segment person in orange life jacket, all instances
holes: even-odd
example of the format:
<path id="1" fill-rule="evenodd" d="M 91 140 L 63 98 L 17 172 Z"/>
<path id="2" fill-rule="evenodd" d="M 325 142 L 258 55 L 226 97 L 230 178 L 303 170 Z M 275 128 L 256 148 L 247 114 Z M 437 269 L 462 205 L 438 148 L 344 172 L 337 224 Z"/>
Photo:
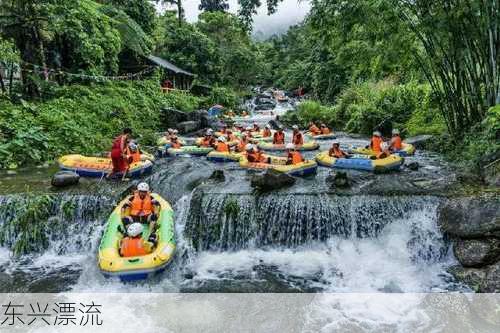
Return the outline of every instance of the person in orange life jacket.
<path id="1" fill-rule="evenodd" d="M 253 126 L 252 131 L 255 132 L 260 132 L 260 128 L 257 123 L 253 123 Z"/>
<path id="2" fill-rule="evenodd" d="M 236 149 L 238 153 L 239 152 L 244 152 L 246 151 L 246 147 L 249 143 L 249 141 L 247 135 L 244 133 L 242 134 Z"/>
<path id="3" fill-rule="evenodd" d="M 183 146 L 182 145 L 178 139 L 178 138 L 175 134 L 173 135 L 172 135 L 170 140 L 171 144 L 171 148 L 175 149 L 179 149 Z"/>
<path id="4" fill-rule="evenodd" d="M 127 227 L 126 232 L 119 245 L 119 252 L 122 257 L 128 257 L 143 256 L 152 253 L 155 246 L 157 242 L 156 235 L 152 234 L 147 241 L 142 238 L 142 235 L 144 231 L 144 226 L 140 223 L 135 222 L 131 224 Z"/>
<path id="5" fill-rule="evenodd" d="M 122 134 L 115 138 L 112 145 L 111 152 L 110 156 L 112 161 L 112 170 L 107 176 L 108 179 L 117 173 L 126 173 L 128 166 L 128 158 L 127 154 L 128 142 L 133 131 L 129 128 L 125 128 L 122 133 Z"/>
<path id="6" fill-rule="evenodd" d="M 237 140 L 237 138 L 233 133 L 231 129 L 228 129 L 226 133 L 226 138 L 228 142 L 235 141 Z"/>
<path id="7" fill-rule="evenodd" d="M 270 158 L 265 157 L 262 152 L 262 151 L 252 144 L 248 144 L 245 148 L 246 149 L 247 159 L 250 163 L 270 163 Z"/>
<path id="8" fill-rule="evenodd" d="M 148 183 L 141 182 L 143 183 L 138 184 L 137 189 L 129 198 L 122 208 L 122 221 L 125 227 L 135 222 L 144 223 L 150 223 L 150 230 L 155 230 L 156 224 L 160 209 L 160 203 L 152 197 Z"/>
<path id="9" fill-rule="evenodd" d="M 285 143 L 285 133 L 283 132 L 283 128 L 281 125 L 275 133 L 274 132 L 273 140 L 273 144 L 280 144 L 280 145 Z"/>
<path id="10" fill-rule="evenodd" d="M 267 125 L 266 125 L 263 131 L 263 137 L 265 138 L 270 137 L 272 136 L 271 127 L 269 124 Z"/>
<path id="11" fill-rule="evenodd" d="M 303 162 L 304 160 L 302 156 L 299 151 L 296 150 L 296 146 L 294 144 L 288 143 L 285 148 L 286 148 L 287 158 L 287 165 L 293 165 L 298 164 Z"/>
<path id="12" fill-rule="evenodd" d="M 320 128 L 321 134 L 326 135 L 326 134 L 330 134 L 331 132 L 331 131 L 325 124 L 321 124 Z"/>
<path id="13" fill-rule="evenodd" d="M 375 154 L 376 155 L 371 158 L 373 159 L 377 159 L 384 158 L 390 155 L 390 151 L 389 153 L 387 149 L 384 149 L 383 145 L 384 141 L 383 140 L 380 132 L 378 131 L 374 131 L 370 143 L 371 144 L 365 148 L 370 148 Z"/>
<path id="14" fill-rule="evenodd" d="M 389 150 L 392 152 L 398 151 L 402 149 L 403 148 L 402 143 L 402 139 L 400 135 L 400 131 L 397 129 L 393 129 L 392 132 L 392 137 L 390 141 L 390 143 Z"/>
<path id="15" fill-rule="evenodd" d="M 321 130 L 313 123 L 315 122 L 310 122 L 309 125 L 309 132 L 313 135 L 319 135 L 321 134 Z"/>
<path id="16" fill-rule="evenodd" d="M 218 152 L 222 152 L 229 153 L 230 151 L 229 146 L 226 142 L 226 138 L 224 136 L 220 136 L 218 139 L 218 141 L 216 144 L 216 151 Z"/>
<path id="17" fill-rule="evenodd" d="M 202 140 L 201 145 L 203 147 L 212 147 L 215 145 L 216 141 L 214 137 L 213 136 L 213 131 L 212 129 L 208 129 L 206 133 L 206 134 Z"/>
<path id="18" fill-rule="evenodd" d="M 248 136 L 246 137 L 251 138 L 253 137 L 252 132 L 253 128 L 250 126 L 249 126 L 245 128 L 245 132 L 244 133 Z"/>
<path id="19" fill-rule="evenodd" d="M 332 146 L 329 150 L 329 156 L 337 158 L 350 158 L 351 156 L 343 151 L 340 147 L 340 143 L 336 141 L 334 142 L 333 142 Z"/>
<path id="20" fill-rule="evenodd" d="M 304 142 L 302 134 L 301 134 L 297 125 L 295 125 L 291 128 L 293 129 L 293 134 L 292 143 L 297 146 L 303 145 Z"/>
<path id="21" fill-rule="evenodd" d="M 137 144 L 133 142 L 130 142 L 128 146 L 127 154 L 128 158 L 128 163 L 130 164 L 135 163 L 141 161 L 141 153 L 139 148 Z"/>

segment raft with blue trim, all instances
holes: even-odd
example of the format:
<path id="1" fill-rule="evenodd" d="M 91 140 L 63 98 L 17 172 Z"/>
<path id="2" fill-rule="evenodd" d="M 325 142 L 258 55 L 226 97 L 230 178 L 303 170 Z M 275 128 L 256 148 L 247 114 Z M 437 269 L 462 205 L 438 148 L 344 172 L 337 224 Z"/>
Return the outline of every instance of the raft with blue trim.
<path id="1" fill-rule="evenodd" d="M 170 156 L 179 156 L 183 155 L 196 156 L 204 156 L 213 151 L 214 149 L 211 147 L 186 146 L 185 146 L 182 147 L 178 149 L 172 148 L 167 149 L 167 154 Z"/>
<path id="2" fill-rule="evenodd" d="M 402 143 L 402 149 L 398 151 L 394 151 L 393 154 L 396 154 L 403 157 L 410 156 L 414 155 L 414 154 L 416 150 L 414 146 L 410 144 L 404 143 Z M 360 154 L 372 156 L 375 156 L 376 154 L 374 151 L 368 148 L 360 147 L 361 148 L 357 148 L 353 149 L 353 152 Z"/>
<path id="3" fill-rule="evenodd" d="M 271 142 L 259 142 L 258 145 L 259 148 L 264 150 L 273 151 L 285 151 L 286 149 L 286 145 L 284 144 L 274 144 Z M 319 149 L 320 145 L 316 142 L 315 141 L 311 141 L 303 144 L 304 145 L 299 145 L 295 146 L 297 151 L 310 151 L 314 150 Z"/>
<path id="4" fill-rule="evenodd" d="M 323 134 L 315 135 L 309 132 L 306 132 L 305 135 L 309 137 L 314 139 L 315 140 L 323 140 L 336 139 L 336 135 L 333 133 L 327 134 Z"/>
<path id="5" fill-rule="evenodd" d="M 161 208 L 157 223 L 157 229 L 156 233 L 158 242 L 152 253 L 143 256 L 127 257 L 121 257 L 119 251 L 120 242 L 123 236 L 118 230 L 119 226 L 123 226 L 122 222 L 121 209 L 128 199 L 123 200 L 114 210 L 108 219 L 105 231 L 100 243 L 98 255 L 98 266 L 105 277 L 118 277 L 123 281 L 132 281 L 145 279 L 156 273 L 163 271 L 168 265 L 173 257 L 176 246 L 174 228 L 174 223 L 173 210 L 168 202 L 157 194 L 153 193 L 152 197 L 159 202 Z M 151 231 L 146 227 L 147 230 L 143 233 L 143 238 L 148 239 Z"/>
<path id="6" fill-rule="evenodd" d="M 73 155 L 66 155 L 59 158 L 58 162 L 61 170 L 67 170 L 72 171 L 83 177 L 99 178 L 104 177 L 110 173 L 112 169 L 112 162 L 110 158 L 96 157 L 88 157 L 81 155 L 75 154 Z M 130 164 L 126 177 L 131 178 L 139 178 L 152 172 L 153 164 L 150 160 L 145 160 Z M 122 177 L 124 173 L 116 173 L 115 177 Z"/>
<path id="7" fill-rule="evenodd" d="M 319 153 L 315 158 L 319 165 L 334 168 L 348 169 L 378 172 L 387 172 L 393 170 L 398 170 L 404 162 L 404 158 L 397 155 L 391 155 L 388 157 L 381 159 L 377 159 L 373 160 L 367 157 L 359 157 L 355 156 L 350 158 L 337 158 L 329 156 L 328 151 Z"/>
<path id="8" fill-rule="evenodd" d="M 270 163 L 257 163 L 249 162 L 245 157 L 241 158 L 239 163 L 240 167 L 247 169 L 262 170 L 273 169 L 279 172 L 287 174 L 293 176 L 305 176 L 315 174 L 318 166 L 316 162 L 311 160 L 305 161 L 301 163 L 292 165 L 286 165 L 287 158 L 282 157 L 270 156 L 266 156 L 271 158 Z"/>
<path id="9" fill-rule="evenodd" d="M 213 151 L 209 153 L 208 152 L 207 158 L 209 161 L 222 163 L 229 162 L 238 162 L 245 155 L 244 153 L 230 152 L 231 153 L 223 152 Z"/>

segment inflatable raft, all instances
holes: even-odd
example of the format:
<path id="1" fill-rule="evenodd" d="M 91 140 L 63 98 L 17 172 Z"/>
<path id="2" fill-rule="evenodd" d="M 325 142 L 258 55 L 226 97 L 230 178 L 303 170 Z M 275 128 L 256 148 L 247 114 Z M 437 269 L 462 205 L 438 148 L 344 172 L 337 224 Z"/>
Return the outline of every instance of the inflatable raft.
<path id="1" fill-rule="evenodd" d="M 414 154 L 416 150 L 414 146 L 410 144 L 403 143 L 402 145 L 402 149 L 398 151 L 393 152 L 393 154 L 395 154 L 399 155 L 403 157 L 410 156 L 414 155 Z M 360 147 L 361 148 L 357 148 L 353 149 L 353 152 L 360 154 L 374 156 L 376 155 L 374 151 L 368 148 Z"/>
<path id="2" fill-rule="evenodd" d="M 285 151 L 286 149 L 284 144 L 278 145 L 279 144 L 274 144 L 270 142 L 259 142 L 258 145 L 259 148 L 264 150 L 273 151 Z M 319 149 L 320 145 L 317 142 L 313 141 L 309 141 L 311 142 L 307 142 L 302 145 L 298 146 L 296 146 L 297 150 L 302 151 L 309 151 Z"/>
<path id="3" fill-rule="evenodd" d="M 329 156 L 328 152 L 322 152 L 315 157 L 319 165 L 334 168 L 348 169 L 369 171 L 376 172 L 385 172 L 393 170 L 398 170 L 404 162 L 404 158 L 397 155 L 391 155 L 387 158 L 372 160 L 366 156 L 364 157 L 355 156 L 350 158 L 337 158 Z"/>
<path id="4" fill-rule="evenodd" d="M 156 232 L 158 241 L 157 245 L 153 252 L 147 255 L 132 257 L 120 257 L 119 250 L 120 240 L 124 237 L 118 230 L 119 226 L 122 226 L 121 215 L 121 208 L 127 202 L 128 198 L 124 200 L 117 206 L 108 219 L 105 231 L 100 243 L 98 255 L 98 265 L 102 273 L 107 277 L 118 277 L 123 281 L 131 281 L 145 279 L 153 274 L 164 270 L 171 260 L 175 250 L 176 245 L 175 240 L 173 211 L 170 205 L 162 197 L 157 194 L 152 194 L 153 198 L 160 202 L 161 209 L 158 220 L 158 227 Z M 143 238 L 148 239 L 151 231 L 149 230 L 143 234 Z"/>
<path id="5" fill-rule="evenodd" d="M 313 135 L 312 133 L 308 132 L 306 132 L 305 135 L 314 139 L 315 140 L 321 140 L 336 139 L 336 135 L 333 133 L 327 134 Z"/>
<path id="6" fill-rule="evenodd" d="M 163 147 L 170 148 L 171 144 L 171 141 L 165 137 L 163 136 L 157 140 L 157 146 L 159 147 Z M 186 143 L 184 140 L 180 139 L 178 139 L 178 140 L 181 145 L 185 145 Z"/>
<path id="7" fill-rule="evenodd" d="M 231 147 L 238 145 L 239 141 L 239 140 L 236 139 L 231 141 L 225 142 Z M 201 146 L 201 145 L 203 138 L 197 138 L 195 142 L 195 143 L 197 146 Z"/>
<path id="8" fill-rule="evenodd" d="M 232 152 L 228 153 L 213 151 L 209 153 L 208 152 L 207 158 L 209 161 L 216 162 L 238 162 L 243 156 L 244 158 L 244 153 L 240 153 Z"/>
<path id="9" fill-rule="evenodd" d="M 110 158 L 90 157 L 74 154 L 76 155 L 66 155 L 59 158 L 58 162 L 61 169 L 73 171 L 82 177 L 92 177 L 99 178 L 104 177 L 110 173 L 112 169 L 112 163 Z M 148 160 L 136 162 L 130 165 L 126 176 L 130 178 L 138 178 L 151 172 L 154 164 Z M 123 173 L 114 174 L 117 177 L 122 177 Z"/>
<path id="10" fill-rule="evenodd" d="M 253 163 L 249 162 L 246 158 L 241 158 L 239 163 L 241 168 L 259 170 L 273 169 L 280 172 L 293 176 L 306 176 L 311 174 L 315 174 L 317 170 L 317 163 L 311 160 L 302 162 L 298 164 L 292 165 L 286 165 L 286 158 L 281 157 L 267 156 L 271 158 L 271 163 Z"/>
<path id="11" fill-rule="evenodd" d="M 167 149 L 167 154 L 170 156 L 191 155 L 189 156 L 204 156 L 213 151 L 213 148 L 209 147 L 188 146 L 184 146 L 178 149 L 170 148 Z"/>

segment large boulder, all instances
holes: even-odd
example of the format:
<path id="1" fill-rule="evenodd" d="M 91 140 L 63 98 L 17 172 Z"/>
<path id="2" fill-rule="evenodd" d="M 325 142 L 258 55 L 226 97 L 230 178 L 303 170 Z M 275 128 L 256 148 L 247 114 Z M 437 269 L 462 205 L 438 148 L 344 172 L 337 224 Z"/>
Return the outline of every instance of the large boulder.
<path id="1" fill-rule="evenodd" d="M 486 275 L 481 284 L 480 288 L 480 292 L 489 293 L 499 293 L 500 291 L 500 261 L 488 267 L 486 271 Z"/>
<path id="2" fill-rule="evenodd" d="M 191 112 L 189 115 L 189 120 L 193 121 L 198 122 L 200 123 L 200 127 L 204 128 L 205 127 L 211 127 L 213 124 L 214 120 L 209 116 L 208 111 L 204 110 L 196 110 L 198 111 Z"/>
<path id="3" fill-rule="evenodd" d="M 326 181 L 330 183 L 332 187 L 341 188 L 346 188 L 350 186 L 350 182 L 348 176 L 346 172 L 338 171 L 334 172 L 326 178 Z"/>
<path id="4" fill-rule="evenodd" d="M 486 270 L 482 269 L 474 268 L 466 268 L 460 265 L 456 265 L 449 268 L 448 271 L 451 274 L 458 280 L 464 283 L 468 286 L 475 291 L 479 291 L 484 280 L 486 276 Z"/>
<path id="5" fill-rule="evenodd" d="M 438 211 L 438 223 L 443 231 L 453 236 L 466 239 L 489 237 L 500 237 L 500 197 L 496 196 L 488 198 L 465 197 L 463 198 L 453 198 L 446 201 L 441 204 Z"/>
<path id="6" fill-rule="evenodd" d="M 270 120 L 268 124 L 272 127 L 273 130 L 277 130 L 280 126 L 284 126 L 283 125 L 278 119 L 278 118 L 275 120 Z"/>
<path id="7" fill-rule="evenodd" d="M 431 135 L 420 135 L 418 136 L 407 138 L 405 139 L 405 143 L 411 144 L 416 147 L 414 148 L 420 149 L 424 149 L 429 142 L 433 139 L 433 136 Z"/>
<path id="8" fill-rule="evenodd" d="M 181 134 L 185 134 L 188 133 L 193 132 L 199 129 L 201 124 L 199 121 L 184 121 L 186 122 L 181 122 L 177 124 L 176 128 L 178 129 Z"/>
<path id="9" fill-rule="evenodd" d="M 177 124 L 181 122 L 188 121 L 189 119 L 188 113 L 172 108 L 162 108 L 160 111 L 160 117 L 162 124 L 165 128 L 174 128 L 178 125 Z"/>
<path id="10" fill-rule="evenodd" d="M 79 183 L 80 176 L 76 173 L 71 171 L 60 171 L 53 175 L 51 182 L 52 186 L 57 187 L 65 187 L 75 185 Z"/>
<path id="11" fill-rule="evenodd" d="M 283 173 L 277 171 L 272 169 L 268 169 L 265 173 L 253 175 L 251 179 L 251 185 L 252 187 L 262 191 L 270 191 L 278 189 L 285 187 L 291 186 L 295 183 L 296 179 L 293 177 Z"/>
<path id="12" fill-rule="evenodd" d="M 470 240 L 458 239 L 454 242 L 454 247 L 453 247 L 455 256 L 462 265 L 466 267 L 480 267 L 488 265 L 500 260 L 500 240 L 495 238 L 487 238 L 485 239 L 474 239 Z"/>

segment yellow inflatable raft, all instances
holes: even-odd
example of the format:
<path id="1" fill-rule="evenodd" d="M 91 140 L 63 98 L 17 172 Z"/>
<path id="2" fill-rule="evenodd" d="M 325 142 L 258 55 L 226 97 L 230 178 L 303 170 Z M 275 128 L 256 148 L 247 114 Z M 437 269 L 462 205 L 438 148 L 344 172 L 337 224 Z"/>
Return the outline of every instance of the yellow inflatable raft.
<path id="1" fill-rule="evenodd" d="M 277 145 L 279 144 L 274 144 L 271 142 L 259 142 L 258 145 L 259 148 L 264 150 L 273 151 L 282 151 L 286 150 L 286 146 L 285 144 Z M 320 145 L 315 141 L 309 141 L 311 142 L 307 142 L 302 145 L 298 146 L 296 146 L 296 149 L 300 151 L 309 151 L 319 149 Z"/>
<path id="2" fill-rule="evenodd" d="M 402 145 L 402 149 L 398 151 L 392 152 L 395 154 L 399 155 L 403 157 L 410 156 L 414 155 L 414 154 L 416 150 L 414 146 L 410 144 L 403 143 Z M 376 155 L 374 151 L 368 148 L 360 147 L 361 148 L 357 148 L 353 149 L 353 152 L 360 154 L 374 156 Z"/>
<path id="3" fill-rule="evenodd" d="M 271 158 L 271 163 L 252 163 L 248 161 L 245 157 L 241 158 L 239 163 L 240 167 L 248 169 L 260 170 L 273 169 L 279 172 L 294 176 L 306 176 L 311 174 L 315 174 L 317 170 L 317 163 L 311 160 L 305 161 L 301 163 L 293 165 L 286 165 L 287 159 L 283 157 L 279 157 L 266 155 Z"/>
<path id="4" fill-rule="evenodd" d="M 349 158 L 337 158 L 329 156 L 328 151 L 317 154 L 316 159 L 319 165 L 333 168 L 337 168 L 359 170 L 378 172 L 386 172 L 392 170 L 398 170 L 404 162 L 404 158 L 397 155 L 391 155 L 387 158 L 371 160 L 368 156 L 362 157 L 356 156 Z"/>

